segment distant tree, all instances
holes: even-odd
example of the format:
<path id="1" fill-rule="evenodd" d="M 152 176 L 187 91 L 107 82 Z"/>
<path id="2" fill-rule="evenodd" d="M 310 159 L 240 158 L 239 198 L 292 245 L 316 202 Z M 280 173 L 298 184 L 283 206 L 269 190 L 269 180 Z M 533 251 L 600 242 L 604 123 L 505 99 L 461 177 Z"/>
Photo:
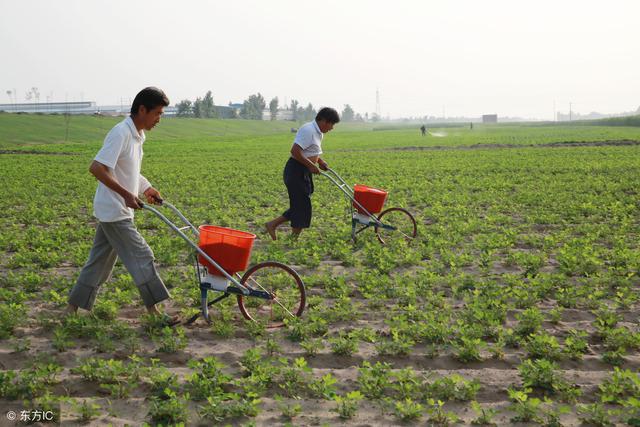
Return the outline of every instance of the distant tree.
<path id="1" fill-rule="evenodd" d="M 314 119 L 317 113 L 315 109 L 313 107 L 311 103 L 310 102 L 304 110 L 304 120 L 306 121 L 310 121 Z"/>
<path id="2" fill-rule="evenodd" d="M 355 117 L 355 121 L 360 122 L 364 122 L 364 120 L 363 116 L 359 113 L 357 113 Z"/>
<path id="3" fill-rule="evenodd" d="M 349 122 L 354 121 L 355 117 L 355 113 L 351 106 L 348 104 L 346 104 L 342 112 L 341 119 L 345 122 Z"/>
<path id="4" fill-rule="evenodd" d="M 176 104 L 177 112 L 177 116 L 182 117 L 186 117 L 191 116 L 193 112 L 192 107 L 192 103 L 189 99 L 185 99 Z"/>
<path id="5" fill-rule="evenodd" d="M 269 106 L 271 121 L 276 120 L 277 116 L 278 106 L 279 102 L 278 97 L 275 97 L 270 101 Z"/>
<path id="6" fill-rule="evenodd" d="M 202 101 L 200 108 L 201 117 L 206 118 L 214 118 L 217 114 L 213 100 L 212 93 L 211 91 L 208 91 Z"/>
<path id="7" fill-rule="evenodd" d="M 202 114 L 202 99 L 198 97 L 193 103 L 192 107 L 193 115 L 194 117 L 199 118 L 203 117 Z"/>
<path id="8" fill-rule="evenodd" d="M 374 122 L 379 122 L 380 120 L 380 116 L 376 113 L 372 113 L 371 117 L 371 121 Z"/>
<path id="9" fill-rule="evenodd" d="M 292 119 L 295 121 L 299 120 L 298 111 L 298 106 L 299 104 L 297 100 L 292 100 L 291 103 L 291 109 L 293 113 L 293 115 Z"/>
<path id="10" fill-rule="evenodd" d="M 246 119 L 261 120 L 263 111 L 266 107 L 266 102 L 263 96 L 259 92 L 258 94 L 249 96 L 248 100 L 245 100 L 241 109 L 240 116 Z"/>
<path id="11" fill-rule="evenodd" d="M 640 105 L 636 111 L 636 113 L 640 114 Z"/>

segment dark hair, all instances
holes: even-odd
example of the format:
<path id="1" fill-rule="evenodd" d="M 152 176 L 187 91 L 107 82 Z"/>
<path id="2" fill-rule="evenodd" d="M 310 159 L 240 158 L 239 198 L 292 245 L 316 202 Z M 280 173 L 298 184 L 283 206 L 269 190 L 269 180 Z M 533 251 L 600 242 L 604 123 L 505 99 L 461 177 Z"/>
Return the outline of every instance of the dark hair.
<path id="1" fill-rule="evenodd" d="M 145 106 L 146 110 L 151 110 L 159 106 L 169 106 L 170 102 L 167 96 L 161 89 L 154 87 L 146 87 L 137 94 L 132 104 L 130 113 L 133 117 L 138 113 L 141 105 Z"/>
<path id="2" fill-rule="evenodd" d="M 340 122 L 340 118 L 338 113 L 335 109 L 328 107 L 322 107 L 318 112 L 315 119 L 316 121 L 323 120 L 330 123 L 335 124 Z"/>

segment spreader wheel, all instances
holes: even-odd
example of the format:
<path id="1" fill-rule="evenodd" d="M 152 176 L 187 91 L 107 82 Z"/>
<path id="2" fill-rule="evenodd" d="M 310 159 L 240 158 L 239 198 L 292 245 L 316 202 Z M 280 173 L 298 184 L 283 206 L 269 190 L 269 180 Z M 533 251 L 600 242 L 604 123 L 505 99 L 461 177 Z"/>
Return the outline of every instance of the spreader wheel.
<path id="1" fill-rule="evenodd" d="M 417 234 L 417 226 L 414 217 L 404 208 L 393 207 L 385 210 L 378 215 L 378 220 L 385 225 L 393 228 L 387 228 L 378 224 L 374 226 L 378 240 L 383 244 L 388 244 L 395 240 L 403 239 L 409 242 L 413 240 Z"/>
<path id="2" fill-rule="evenodd" d="M 268 328 L 282 327 L 286 318 L 300 317 L 305 307 L 306 297 L 304 284 L 296 271 L 284 264 L 277 262 L 264 262 L 254 266 L 245 272 L 241 280 L 242 285 L 260 291 L 268 292 L 273 299 L 267 299 L 242 295 L 237 296 L 239 308 L 246 319 L 255 321 L 263 324 Z"/>

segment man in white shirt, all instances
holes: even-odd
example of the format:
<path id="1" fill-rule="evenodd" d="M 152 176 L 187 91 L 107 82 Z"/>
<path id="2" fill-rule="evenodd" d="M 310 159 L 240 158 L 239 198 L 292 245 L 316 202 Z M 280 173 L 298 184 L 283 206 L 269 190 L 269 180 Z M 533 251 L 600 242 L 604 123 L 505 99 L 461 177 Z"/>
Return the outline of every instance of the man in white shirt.
<path id="1" fill-rule="evenodd" d="M 276 240 L 276 228 L 287 221 L 291 221 L 292 235 L 296 238 L 304 229 L 310 226 L 312 214 L 312 208 L 310 196 L 313 192 L 313 183 L 312 174 L 318 174 L 322 170 L 328 170 L 328 164 L 321 158 L 323 135 L 333 129 L 334 125 L 340 121 L 337 111 L 331 108 L 325 107 L 318 112 L 315 120 L 301 126 L 297 133 L 290 152 L 291 156 L 285 166 L 283 177 L 289 195 L 290 207 L 279 217 L 266 223 L 265 227 L 272 239 Z"/>
<path id="2" fill-rule="evenodd" d="M 149 203 L 157 203 L 162 199 L 159 193 L 140 172 L 143 155 L 144 131 L 150 131 L 159 121 L 169 101 L 162 90 L 152 87 L 147 87 L 138 93 L 133 102 L 130 116 L 115 126 L 107 135 L 101 149 L 95 157 L 89 169 L 99 182 L 94 199 L 94 215 L 98 220 L 94 242 L 87 261 L 69 295 L 67 313 L 75 313 L 79 307 L 88 310 L 92 309 L 99 288 L 110 276 L 117 258 L 121 260 L 133 278 L 148 312 L 162 316 L 167 325 L 174 325 L 179 321 L 160 312 L 156 304 L 171 297 L 156 270 L 153 252 L 135 227 L 133 220 L 134 210 L 143 207 L 139 195 L 144 194 Z"/>

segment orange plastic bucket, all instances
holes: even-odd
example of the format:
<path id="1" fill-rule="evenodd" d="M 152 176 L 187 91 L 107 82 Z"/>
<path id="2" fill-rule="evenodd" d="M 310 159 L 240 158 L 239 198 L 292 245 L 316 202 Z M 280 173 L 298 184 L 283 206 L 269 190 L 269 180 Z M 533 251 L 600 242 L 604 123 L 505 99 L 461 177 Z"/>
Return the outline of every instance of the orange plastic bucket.
<path id="1" fill-rule="evenodd" d="M 369 213 L 373 214 L 381 212 L 388 193 L 386 191 L 362 185 L 356 184 L 354 187 L 354 197 L 356 201 L 366 209 Z M 353 205 L 359 213 L 366 214 L 354 201 Z"/>
<path id="2" fill-rule="evenodd" d="M 209 225 L 203 225 L 199 227 L 200 235 L 199 246 L 204 252 L 224 269 L 228 274 L 232 275 L 237 272 L 246 270 L 249 264 L 252 248 L 256 235 L 241 231 L 228 228 Z M 214 266 L 200 255 L 198 257 L 201 264 L 207 267 L 208 272 L 213 275 L 223 276 L 223 274 Z"/>

